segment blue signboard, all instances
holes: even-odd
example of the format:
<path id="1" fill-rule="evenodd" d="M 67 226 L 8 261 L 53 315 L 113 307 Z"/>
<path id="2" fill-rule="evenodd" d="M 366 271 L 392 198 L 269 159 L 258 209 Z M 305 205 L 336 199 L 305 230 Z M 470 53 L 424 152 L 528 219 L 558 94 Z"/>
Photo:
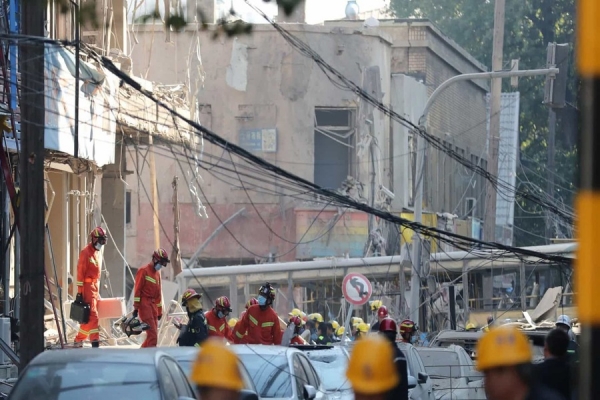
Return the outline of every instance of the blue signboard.
<path id="1" fill-rule="evenodd" d="M 268 129 L 242 129 L 239 134 L 239 145 L 246 150 L 253 152 L 277 152 L 277 132 L 275 128 L 270 128 Z"/>

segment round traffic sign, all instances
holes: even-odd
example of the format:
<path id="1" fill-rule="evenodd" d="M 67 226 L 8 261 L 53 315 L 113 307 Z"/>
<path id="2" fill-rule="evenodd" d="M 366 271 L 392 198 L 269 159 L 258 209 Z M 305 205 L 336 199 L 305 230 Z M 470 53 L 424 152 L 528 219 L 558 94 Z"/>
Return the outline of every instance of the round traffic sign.
<path id="1" fill-rule="evenodd" d="M 372 286 L 369 280 L 364 275 L 357 273 L 350 273 L 345 276 L 342 285 L 342 291 L 345 298 L 351 304 L 358 306 L 362 305 L 368 302 L 372 294 Z"/>

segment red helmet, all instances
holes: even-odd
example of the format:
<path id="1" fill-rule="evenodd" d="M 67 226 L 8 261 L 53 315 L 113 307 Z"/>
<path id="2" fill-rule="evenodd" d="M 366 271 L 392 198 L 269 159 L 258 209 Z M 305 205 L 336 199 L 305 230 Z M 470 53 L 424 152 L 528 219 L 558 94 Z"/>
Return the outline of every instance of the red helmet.
<path id="1" fill-rule="evenodd" d="M 400 333 L 403 334 L 408 333 L 412 333 L 416 332 L 416 325 L 414 321 L 408 319 L 404 319 L 400 324 Z"/>
<path id="2" fill-rule="evenodd" d="M 256 305 L 258 304 L 258 300 L 256 298 L 252 298 L 246 303 L 245 307 L 247 310 L 250 306 L 254 305 Z"/>
<path id="3" fill-rule="evenodd" d="M 377 316 L 380 318 L 387 318 L 389 314 L 386 306 L 380 306 L 377 312 Z"/>
<path id="4" fill-rule="evenodd" d="M 169 263 L 170 261 L 167 254 L 166 250 L 162 248 L 159 248 L 153 252 L 152 257 L 154 262 L 165 263 Z"/>
<path id="5" fill-rule="evenodd" d="M 185 291 L 182 296 L 181 301 L 182 306 L 186 306 L 184 305 L 188 302 L 187 301 L 193 298 L 201 298 L 202 296 L 201 294 L 196 292 L 195 290 L 190 288 Z"/>
<path id="6" fill-rule="evenodd" d="M 289 318 L 289 322 L 293 324 L 297 327 L 301 326 L 302 325 L 302 321 L 300 317 L 296 316 L 293 316 Z"/>
<path id="7" fill-rule="evenodd" d="M 230 300 L 226 296 L 222 296 L 218 298 L 217 298 L 215 302 L 215 308 L 218 310 L 222 310 L 232 312 Z"/>
<path id="8" fill-rule="evenodd" d="M 92 240 L 96 239 L 97 240 L 106 241 L 107 237 L 107 235 L 103 228 L 101 227 L 96 227 L 90 232 L 90 236 Z"/>
<path id="9" fill-rule="evenodd" d="M 397 333 L 397 325 L 395 321 L 391 318 L 384 318 L 380 323 L 379 327 L 379 331 L 382 332 L 392 332 Z"/>

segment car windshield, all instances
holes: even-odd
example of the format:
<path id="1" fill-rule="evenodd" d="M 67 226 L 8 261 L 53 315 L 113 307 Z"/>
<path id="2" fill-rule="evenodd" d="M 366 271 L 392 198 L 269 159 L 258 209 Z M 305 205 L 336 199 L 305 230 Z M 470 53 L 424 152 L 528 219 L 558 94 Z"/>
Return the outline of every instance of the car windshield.
<path id="1" fill-rule="evenodd" d="M 433 378 L 437 377 L 450 378 L 458 378 L 462 376 L 461 371 L 461 367 L 458 355 L 457 353 L 449 351 L 428 351 L 419 352 L 427 373 L 429 375 Z"/>
<path id="2" fill-rule="evenodd" d="M 77 400 L 110 398 L 115 399 L 129 399 L 142 398 L 146 400 L 161 400 L 160 388 L 154 366 L 126 363 L 71 362 L 64 364 L 51 364 L 31 366 L 20 379 L 18 383 L 11 393 L 11 399 L 18 400 Z"/>
<path id="3" fill-rule="evenodd" d="M 311 351 L 306 354 L 309 359 L 322 380 L 326 391 L 350 390 L 351 387 L 345 375 L 348 363 L 348 358 L 341 352 L 331 352 L 326 350 L 324 351 Z"/>
<path id="4" fill-rule="evenodd" d="M 292 397 L 292 379 L 287 358 L 285 354 L 277 355 L 249 354 L 239 355 L 239 357 L 249 373 L 261 398 L 281 398 Z"/>

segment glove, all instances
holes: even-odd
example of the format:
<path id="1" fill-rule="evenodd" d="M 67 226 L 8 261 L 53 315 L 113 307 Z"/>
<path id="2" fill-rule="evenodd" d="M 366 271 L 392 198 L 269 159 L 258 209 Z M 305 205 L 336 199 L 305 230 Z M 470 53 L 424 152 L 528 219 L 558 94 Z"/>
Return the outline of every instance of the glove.
<path id="1" fill-rule="evenodd" d="M 81 293 L 78 293 L 76 296 L 75 303 L 83 303 L 83 298 Z"/>
<path id="2" fill-rule="evenodd" d="M 162 319 L 162 315 L 159 315 L 158 317 L 158 321 L 160 321 Z"/>
<path id="3" fill-rule="evenodd" d="M 133 317 L 136 318 L 138 317 L 138 311 L 136 308 L 133 312 Z"/>

